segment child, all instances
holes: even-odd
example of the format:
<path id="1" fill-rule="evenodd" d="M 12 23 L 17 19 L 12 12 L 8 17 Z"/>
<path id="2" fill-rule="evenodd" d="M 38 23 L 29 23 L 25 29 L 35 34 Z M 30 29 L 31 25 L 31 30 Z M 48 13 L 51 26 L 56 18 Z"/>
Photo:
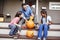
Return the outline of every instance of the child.
<path id="1" fill-rule="evenodd" d="M 18 12 L 17 12 L 14 19 L 10 22 L 9 27 L 11 29 L 9 33 L 10 37 L 11 36 L 17 35 L 16 34 L 18 31 L 19 28 L 21 31 L 21 25 L 18 25 L 19 22 L 22 17 L 22 12 L 20 11 Z"/>
<path id="2" fill-rule="evenodd" d="M 47 33 L 49 25 L 51 25 L 52 24 L 51 19 L 51 17 L 49 16 L 47 16 L 47 12 L 44 10 L 41 11 L 41 17 L 42 15 L 41 19 L 41 23 L 38 31 L 38 40 L 41 40 L 42 36 L 42 30 L 43 32 L 43 40 L 46 40 L 48 32 Z"/>

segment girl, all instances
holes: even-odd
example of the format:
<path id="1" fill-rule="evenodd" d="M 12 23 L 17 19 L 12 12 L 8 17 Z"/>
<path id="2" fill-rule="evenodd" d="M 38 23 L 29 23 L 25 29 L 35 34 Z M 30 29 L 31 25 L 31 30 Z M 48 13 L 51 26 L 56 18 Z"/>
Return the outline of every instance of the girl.
<path id="1" fill-rule="evenodd" d="M 46 40 L 48 32 L 47 32 L 50 24 L 51 25 L 52 24 L 51 19 L 51 17 L 49 16 L 47 16 L 47 12 L 44 10 L 41 11 L 41 17 L 42 15 L 41 19 L 41 23 L 38 31 L 38 40 L 41 40 L 42 36 L 42 30 L 43 32 L 43 40 Z"/>
<path id="2" fill-rule="evenodd" d="M 16 34 L 18 31 L 19 28 L 21 31 L 21 25 L 18 25 L 19 22 L 22 17 L 22 12 L 20 11 L 18 12 L 17 12 L 14 19 L 10 22 L 9 27 L 11 29 L 9 33 L 10 36 L 16 35 Z"/>

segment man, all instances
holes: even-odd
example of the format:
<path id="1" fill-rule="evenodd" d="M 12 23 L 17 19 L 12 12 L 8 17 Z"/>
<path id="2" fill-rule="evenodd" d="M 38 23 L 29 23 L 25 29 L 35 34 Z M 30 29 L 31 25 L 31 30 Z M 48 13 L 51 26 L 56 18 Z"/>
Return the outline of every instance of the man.
<path id="1" fill-rule="evenodd" d="M 22 24 L 30 18 L 30 16 L 33 16 L 34 18 L 34 16 L 30 7 L 30 6 L 24 3 L 22 5 L 22 9 L 19 11 L 22 11 L 23 18 L 24 20 L 23 19 Z"/>

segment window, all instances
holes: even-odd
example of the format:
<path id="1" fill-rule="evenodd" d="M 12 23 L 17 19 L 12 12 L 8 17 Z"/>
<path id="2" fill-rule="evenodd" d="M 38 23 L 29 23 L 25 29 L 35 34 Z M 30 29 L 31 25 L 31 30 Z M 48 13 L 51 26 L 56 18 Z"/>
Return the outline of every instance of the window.
<path id="1" fill-rule="evenodd" d="M 60 10 L 60 2 L 49 2 L 49 9 L 52 10 Z"/>

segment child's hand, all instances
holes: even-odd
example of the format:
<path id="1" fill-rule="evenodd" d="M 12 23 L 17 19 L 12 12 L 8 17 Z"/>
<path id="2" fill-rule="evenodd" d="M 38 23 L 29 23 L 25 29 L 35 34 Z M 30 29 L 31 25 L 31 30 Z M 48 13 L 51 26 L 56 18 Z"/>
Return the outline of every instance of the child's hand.
<path id="1" fill-rule="evenodd" d="M 47 23 L 46 23 L 47 25 L 49 24 Z"/>
<path id="2" fill-rule="evenodd" d="M 26 27 L 27 26 L 22 26 L 22 29 L 25 29 Z"/>
<path id="3" fill-rule="evenodd" d="M 21 27 L 21 25 L 16 25 L 19 27 Z"/>
<path id="4" fill-rule="evenodd" d="M 47 23 L 50 25 L 51 25 L 51 23 Z"/>

